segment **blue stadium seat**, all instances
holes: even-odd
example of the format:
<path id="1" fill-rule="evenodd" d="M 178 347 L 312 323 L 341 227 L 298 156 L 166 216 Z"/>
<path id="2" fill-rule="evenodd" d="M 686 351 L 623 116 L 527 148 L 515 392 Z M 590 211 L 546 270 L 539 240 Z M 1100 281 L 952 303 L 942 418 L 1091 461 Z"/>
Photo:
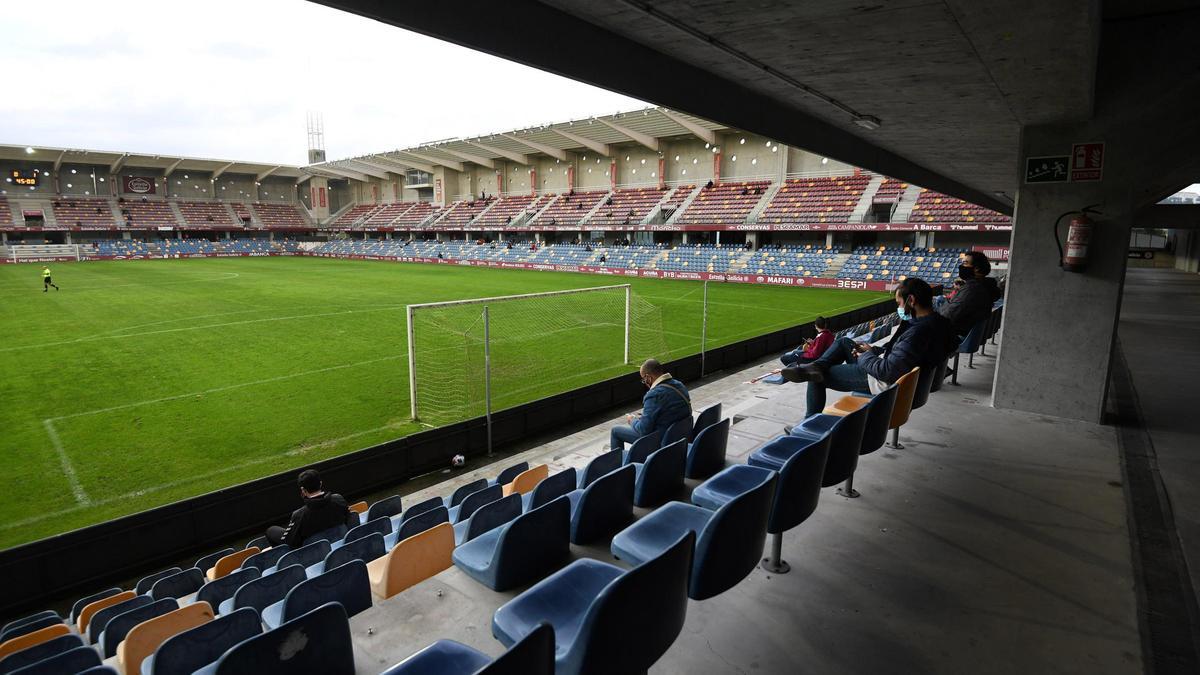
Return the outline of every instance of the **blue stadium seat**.
<path id="1" fill-rule="evenodd" d="M 688 439 L 692 434 L 694 423 L 692 418 L 689 414 L 687 417 L 676 422 L 669 426 L 662 436 L 661 443 L 663 447 L 680 439 Z"/>
<path id="2" fill-rule="evenodd" d="M 73 648 L 9 672 L 13 675 L 61 675 L 65 673 L 80 673 L 101 665 L 101 660 L 96 650 L 90 647 L 85 646 Z"/>
<path id="3" fill-rule="evenodd" d="M 373 503 L 365 514 L 360 514 L 360 523 L 368 523 L 380 518 L 390 518 L 401 514 L 403 509 L 402 504 L 402 499 L 400 495 L 394 495 Z"/>
<path id="4" fill-rule="evenodd" d="M 450 522 L 455 524 L 465 521 L 480 507 L 501 498 L 503 494 L 503 488 L 499 485 L 492 485 L 479 490 L 468 495 L 460 504 L 449 509 Z"/>
<path id="5" fill-rule="evenodd" d="M 719 422 L 701 430 L 688 448 L 685 470 L 685 478 L 696 479 L 706 478 L 718 472 L 725 466 L 727 443 L 731 420 L 727 418 Z"/>
<path id="6" fill-rule="evenodd" d="M 384 537 L 385 549 L 389 550 L 395 546 L 398 542 L 425 531 L 441 523 L 449 523 L 448 508 L 440 505 L 435 508 L 420 513 L 404 520 L 393 534 Z"/>
<path id="7" fill-rule="evenodd" d="M 766 530 L 773 536 L 771 556 L 763 560 L 763 569 L 780 574 L 787 573 L 791 567 L 781 559 L 782 534 L 805 521 L 815 510 L 818 502 L 824 470 L 829 456 L 833 434 L 828 432 L 816 440 L 787 436 L 778 437 L 748 457 L 748 465 L 771 469 L 777 466 L 774 458 L 785 458 L 782 467 L 779 471 L 779 483 Z M 707 508 L 715 508 L 732 498 L 730 494 L 719 493 L 714 488 L 700 495 L 693 493 L 693 501 Z M 773 457 L 770 461 L 762 461 L 763 456 Z"/>
<path id="8" fill-rule="evenodd" d="M 120 614 L 155 602 L 147 595 L 138 595 L 130 599 L 104 608 L 96 612 L 92 617 L 87 627 L 87 638 L 89 643 L 94 645 L 99 643 L 100 636 L 108 622 L 114 617 Z"/>
<path id="9" fill-rule="evenodd" d="M 181 571 L 180 567 L 172 567 L 144 577 L 137 582 L 134 588 L 135 592 L 140 595 L 148 594 L 155 582 L 162 578 L 170 576 Z"/>
<path id="10" fill-rule="evenodd" d="M 485 654 L 463 644 L 450 640 L 440 640 L 417 652 L 385 671 L 383 675 L 553 675 L 555 670 L 554 652 L 555 648 L 554 631 L 548 623 L 542 623 L 494 661 Z"/>
<path id="11" fill-rule="evenodd" d="M 467 496 L 484 489 L 488 487 L 488 483 L 487 479 L 477 479 L 458 488 L 454 491 L 448 499 L 444 500 L 444 505 L 448 508 L 453 508 L 459 505 Z"/>
<path id="12" fill-rule="evenodd" d="M 870 400 L 863 408 L 867 410 L 867 414 L 859 447 L 859 456 L 869 454 L 879 449 L 886 441 L 893 409 L 896 402 L 899 389 L 896 384 L 892 384 L 883 391 L 874 396 Z M 859 493 L 853 487 L 854 470 L 847 478 L 844 486 L 839 489 L 839 494 L 849 497 L 858 497 Z"/>
<path id="13" fill-rule="evenodd" d="M 133 609 L 113 617 L 109 620 L 100 636 L 99 647 L 104 658 L 110 658 L 116 655 L 117 645 L 122 641 L 133 627 L 145 621 L 178 609 L 178 602 L 172 598 L 165 598 Z"/>
<path id="14" fill-rule="evenodd" d="M 528 462 L 521 462 L 505 469 L 498 475 L 496 479 L 489 481 L 489 485 L 505 485 L 512 482 L 515 477 L 530 468 Z"/>
<path id="15" fill-rule="evenodd" d="M 661 432 L 655 431 L 637 439 L 623 452 L 623 463 L 627 464 L 644 463 L 649 454 L 661 447 Z"/>
<path id="16" fill-rule="evenodd" d="M 633 465 L 625 465 L 603 476 L 585 489 L 576 489 L 567 495 L 572 507 L 571 532 L 571 543 L 586 544 L 611 535 L 625 526 L 633 519 L 633 493 L 636 471 Z"/>
<path id="17" fill-rule="evenodd" d="M 234 553 L 235 549 L 229 547 L 204 556 L 203 556 L 192 566 L 204 572 L 214 567 L 217 561 L 227 555 Z"/>
<path id="18" fill-rule="evenodd" d="M 466 573 L 495 591 L 505 591 L 541 578 L 564 563 L 570 555 L 569 540 L 570 536 L 571 506 L 568 498 L 560 497 L 548 503 L 524 513 L 511 522 L 486 532 L 457 547 L 452 554 L 453 562 Z"/>
<path id="19" fill-rule="evenodd" d="M 296 585 L 287 594 L 284 599 L 269 606 L 262 613 L 262 622 L 269 628 L 278 627 L 281 623 L 292 620 L 329 602 L 340 603 L 349 617 L 372 607 L 372 599 L 370 583 L 365 562 L 361 560 L 352 560 Z"/>
<path id="20" fill-rule="evenodd" d="M 149 592 L 150 596 L 156 600 L 167 598 L 181 598 L 196 592 L 204 585 L 206 579 L 203 572 L 194 567 L 160 579 L 154 583 Z"/>
<path id="21" fill-rule="evenodd" d="M 339 603 L 331 602 L 285 623 L 277 628 L 243 641 L 225 652 L 216 662 L 196 671 L 194 675 L 294 675 L 298 674 L 343 675 L 355 675 L 353 648 L 346 611 Z M 308 639 L 297 639 L 301 635 Z M 317 640 L 310 636 L 321 636 Z"/>
<path id="22" fill-rule="evenodd" d="M 324 572 L 335 568 L 352 560 L 361 560 L 365 563 L 380 557 L 386 553 L 384 535 L 374 532 L 340 547 L 333 549 L 324 560 L 306 568 L 306 576 L 310 579 Z"/>
<path id="23" fill-rule="evenodd" d="M 232 597 L 241 586 L 260 577 L 261 573 L 259 569 L 254 567 L 247 568 L 243 567 L 221 578 L 205 583 L 197 592 L 195 600 L 207 602 L 213 608 L 215 613 L 224 613 L 223 604 Z"/>
<path id="24" fill-rule="evenodd" d="M 344 538 L 349 529 L 344 525 L 339 525 L 316 533 L 311 535 L 302 542 L 302 548 L 324 541 L 331 545 L 333 543 L 339 541 Z"/>
<path id="25" fill-rule="evenodd" d="M 715 511 L 680 502 L 672 502 L 657 509 L 616 535 L 610 545 L 614 556 L 637 565 L 657 556 L 684 533 L 695 533 L 697 538 L 688 594 L 691 599 L 700 600 L 711 598 L 731 588 L 747 576 L 758 565 L 765 541 L 767 524 L 777 479 L 774 471 L 746 465 L 733 465 L 712 477 L 708 482 L 733 484 L 740 493 Z"/>
<path id="26" fill-rule="evenodd" d="M 140 675 L 188 675 L 219 659 L 226 651 L 245 640 L 260 634 L 263 630 L 258 613 L 250 608 L 243 608 L 218 617 L 211 621 L 171 637 L 164 641 L 152 655 L 143 660 Z"/>
<path id="27" fill-rule="evenodd" d="M 790 435 L 811 441 L 818 440 L 827 433 L 831 433 L 831 446 L 822 481 L 822 487 L 829 487 L 843 482 L 853 474 L 856 468 L 867 416 L 867 407 L 862 408 L 842 417 L 832 415 L 818 414 L 812 415 L 794 428 Z M 787 458 L 765 453 L 760 450 L 752 454 L 759 456 L 756 465 L 780 470 Z"/>
<path id="28" fill-rule="evenodd" d="M 577 487 L 582 490 L 601 477 L 617 469 L 622 465 L 624 458 L 621 449 L 613 449 L 601 454 L 590 460 L 579 478 Z"/>
<path id="29" fill-rule="evenodd" d="M 324 560 L 328 556 L 332 549 L 330 542 L 322 539 L 290 551 L 280 557 L 275 565 L 263 570 L 263 576 L 271 575 L 278 570 L 299 564 L 303 569 Z"/>
<path id="30" fill-rule="evenodd" d="M 239 587 L 231 598 L 221 603 L 219 613 L 223 615 L 244 607 L 250 607 L 261 613 L 270 605 L 283 599 L 291 588 L 306 579 L 303 566 L 298 563 L 272 573 L 250 581 Z"/>
<path id="31" fill-rule="evenodd" d="M 687 444 L 686 439 L 680 439 L 675 442 L 652 453 L 643 464 L 634 464 L 636 474 L 633 501 L 635 506 L 646 508 L 668 501 L 677 496 L 684 484 Z"/>
<path id="32" fill-rule="evenodd" d="M 72 634 L 62 635 L 37 645 L 31 646 L 8 655 L 0 660 L 0 675 L 6 675 L 16 670 L 53 657 L 73 649 L 85 646 L 82 639 L 78 635 Z"/>
<path id="33" fill-rule="evenodd" d="M 262 574 L 267 570 L 275 568 L 280 559 L 292 550 L 285 544 L 278 545 L 261 551 L 246 558 L 240 566 L 240 569 L 257 568 Z"/>
<path id="34" fill-rule="evenodd" d="M 689 444 L 694 441 L 696 436 L 699 432 L 720 421 L 722 412 L 722 403 L 718 402 L 702 410 L 696 418 L 691 431 L 687 440 Z"/>
<path id="35" fill-rule="evenodd" d="M 70 624 L 77 624 L 81 610 L 93 602 L 115 595 L 123 591 L 121 588 L 113 587 L 79 599 L 73 604 L 70 616 Z M 8 626 L 6 625 L 3 632 L 7 632 Z M 1 643 L 7 638 L 0 638 Z"/>
<path id="36" fill-rule="evenodd" d="M 971 358 L 970 368 L 974 368 L 973 363 L 973 355 L 980 347 L 984 339 L 984 332 L 986 328 L 988 319 L 984 319 L 974 325 L 968 333 L 961 341 L 954 355 L 951 384 L 958 385 L 957 378 L 960 366 L 959 362 L 961 354 L 968 354 Z"/>
<path id="37" fill-rule="evenodd" d="M 257 548 L 261 550 L 265 550 L 271 547 L 271 544 L 265 536 L 260 536 L 250 540 L 242 550 L 249 548 Z"/>
<path id="38" fill-rule="evenodd" d="M 0 635 L 0 645 L 10 639 L 22 636 L 47 627 L 62 623 L 62 620 L 54 610 L 47 610 L 13 621 L 6 625 Z"/>
<path id="39" fill-rule="evenodd" d="M 556 673 L 563 675 L 582 673 L 644 673 L 667 651 L 682 629 L 687 609 L 687 582 L 695 539 L 694 533 L 686 533 L 656 558 L 630 571 L 625 571 L 614 565 L 590 559 L 578 560 L 528 589 L 495 611 L 492 622 L 493 635 L 506 646 L 512 646 L 546 622 L 554 628 Z"/>
<path id="40" fill-rule="evenodd" d="M 522 495 L 524 511 L 529 511 L 540 507 L 568 493 L 577 488 L 577 470 L 573 467 L 569 467 L 540 481 L 531 492 Z"/>
<path id="41" fill-rule="evenodd" d="M 522 513 L 522 500 L 520 494 L 511 494 L 479 507 L 469 518 L 454 525 L 456 545 L 461 545 L 490 530 L 494 529 L 511 521 Z"/>
<path id="42" fill-rule="evenodd" d="M 446 507 L 444 500 L 440 497 L 435 496 L 411 506 L 404 511 L 399 522 L 393 517 L 393 523 L 394 527 L 399 525 L 399 523 L 407 520 L 417 515 L 438 507 Z"/>
<path id="43" fill-rule="evenodd" d="M 387 516 L 380 516 L 355 527 L 350 529 L 342 540 L 331 545 L 331 549 L 336 549 L 345 544 L 374 533 L 384 536 L 391 534 L 393 528 L 391 519 Z"/>

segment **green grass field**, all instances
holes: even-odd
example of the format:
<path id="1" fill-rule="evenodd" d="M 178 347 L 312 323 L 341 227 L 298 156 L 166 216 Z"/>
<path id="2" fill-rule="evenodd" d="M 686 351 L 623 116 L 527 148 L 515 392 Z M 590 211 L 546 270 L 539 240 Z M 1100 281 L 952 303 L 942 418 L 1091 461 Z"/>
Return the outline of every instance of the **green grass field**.
<path id="1" fill-rule="evenodd" d="M 70 263 L 51 265 L 60 292 L 41 293 L 40 265 L 0 265 L 0 454 L 6 462 L 6 488 L 0 495 L 0 549 L 293 468 L 413 432 L 421 427 L 410 420 L 405 313 L 407 304 L 587 287 L 626 282 L 590 275 L 304 258 L 244 258 Z M 710 283 L 708 343 L 712 347 L 876 302 L 883 294 Z M 554 367 L 532 372 L 499 364 L 498 374 L 515 379 L 500 390 L 503 406 L 532 400 L 627 370 L 625 366 L 574 367 L 573 354 L 582 344 L 551 332 L 508 350 L 514 354 L 555 354 Z M 664 358 L 698 352 L 702 283 L 633 279 L 638 304 L 662 323 L 652 338 L 638 338 L 641 350 L 664 344 Z M 537 332 L 537 314 L 516 323 Z M 497 322 L 493 330 L 511 330 L 512 320 Z"/>

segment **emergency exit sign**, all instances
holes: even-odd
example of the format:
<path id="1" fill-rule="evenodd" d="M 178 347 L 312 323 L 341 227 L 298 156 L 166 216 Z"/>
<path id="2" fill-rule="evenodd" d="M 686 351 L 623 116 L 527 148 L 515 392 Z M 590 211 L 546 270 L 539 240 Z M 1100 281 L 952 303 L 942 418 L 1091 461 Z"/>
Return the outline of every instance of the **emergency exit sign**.
<path id="1" fill-rule="evenodd" d="M 1091 142 L 1074 144 L 1072 149 L 1070 178 L 1071 182 L 1090 181 L 1098 181 L 1102 179 L 1104 156 L 1104 142 Z"/>

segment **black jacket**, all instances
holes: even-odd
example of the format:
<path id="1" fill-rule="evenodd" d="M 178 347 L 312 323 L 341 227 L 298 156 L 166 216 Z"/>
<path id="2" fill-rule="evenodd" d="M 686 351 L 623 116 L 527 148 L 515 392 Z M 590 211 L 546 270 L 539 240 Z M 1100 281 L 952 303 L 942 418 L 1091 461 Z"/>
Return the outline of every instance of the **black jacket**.
<path id="1" fill-rule="evenodd" d="M 989 316 L 994 302 L 1002 296 L 995 279 L 988 277 L 980 279 L 967 280 L 952 298 L 938 309 L 939 313 L 949 319 L 956 333 L 961 336 L 969 332 L 976 324 Z"/>
<path id="2" fill-rule="evenodd" d="M 304 499 L 304 505 L 293 512 L 290 521 L 283 534 L 282 543 L 294 548 L 300 546 L 308 537 L 321 531 L 341 525 L 348 527 L 358 525 L 358 516 L 349 510 L 346 500 L 340 494 L 325 492 L 319 496 Z"/>
<path id="3" fill-rule="evenodd" d="M 923 371 L 935 367 L 944 361 L 957 344 L 949 320 L 935 312 L 925 317 L 902 322 L 890 341 L 885 346 L 859 356 L 857 362 L 867 374 L 887 384 L 892 384 L 914 367 L 920 366 Z"/>

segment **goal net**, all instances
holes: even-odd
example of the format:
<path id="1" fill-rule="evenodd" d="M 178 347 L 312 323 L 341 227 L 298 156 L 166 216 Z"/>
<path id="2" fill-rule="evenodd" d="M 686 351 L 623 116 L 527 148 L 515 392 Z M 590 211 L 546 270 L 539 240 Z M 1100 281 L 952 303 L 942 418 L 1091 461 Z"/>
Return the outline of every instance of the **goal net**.
<path id="1" fill-rule="evenodd" d="M 628 370 L 628 364 L 666 352 L 660 308 L 636 296 L 628 284 L 581 289 L 415 305 L 408 306 L 409 380 L 412 418 L 434 427 L 479 416 L 572 389 Z"/>

